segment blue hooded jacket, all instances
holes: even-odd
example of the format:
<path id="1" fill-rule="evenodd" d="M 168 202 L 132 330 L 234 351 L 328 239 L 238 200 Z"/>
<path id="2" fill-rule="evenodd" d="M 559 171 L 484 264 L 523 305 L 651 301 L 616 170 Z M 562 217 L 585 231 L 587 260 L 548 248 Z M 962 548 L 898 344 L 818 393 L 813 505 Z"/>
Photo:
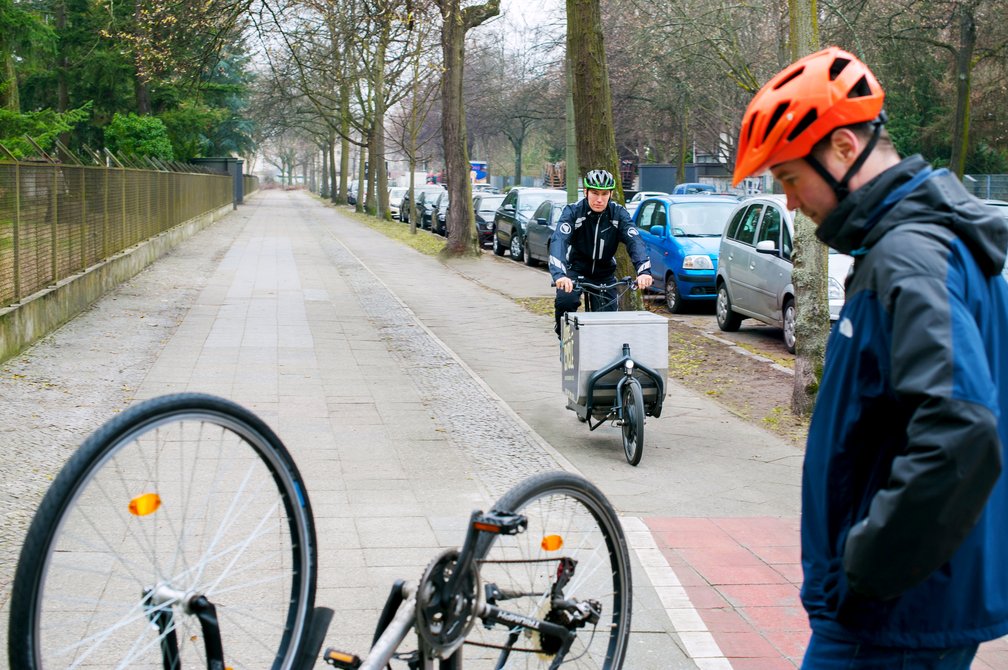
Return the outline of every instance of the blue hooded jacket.
<path id="1" fill-rule="evenodd" d="M 967 193 L 955 176 L 914 156 L 899 163 L 849 195 L 816 230 L 827 245 L 856 257 L 847 288 L 846 302 L 828 342 L 824 372 L 810 428 L 803 470 L 802 517 L 803 602 L 815 632 L 837 639 L 908 648 L 948 648 L 986 641 L 1008 633 L 1008 480 L 1001 474 L 1008 440 L 1008 283 L 1001 274 L 1008 247 L 1008 221 Z"/>

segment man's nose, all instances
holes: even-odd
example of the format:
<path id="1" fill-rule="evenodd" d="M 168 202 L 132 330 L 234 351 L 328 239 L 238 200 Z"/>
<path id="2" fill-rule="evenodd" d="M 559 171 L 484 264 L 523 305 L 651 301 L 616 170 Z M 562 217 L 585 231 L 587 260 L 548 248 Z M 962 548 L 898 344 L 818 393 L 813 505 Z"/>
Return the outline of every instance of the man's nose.
<path id="1" fill-rule="evenodd" d="M 789 189 L 785 188 L 786 202 L 787 209 L 792 211 L 800 209 L 801 203 L 799 199 L 795 193 Z"/>

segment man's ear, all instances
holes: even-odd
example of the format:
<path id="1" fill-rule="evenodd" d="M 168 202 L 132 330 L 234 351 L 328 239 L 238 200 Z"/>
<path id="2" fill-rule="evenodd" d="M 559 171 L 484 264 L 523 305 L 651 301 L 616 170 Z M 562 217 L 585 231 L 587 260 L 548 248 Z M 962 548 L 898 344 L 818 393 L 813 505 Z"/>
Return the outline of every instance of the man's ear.
<path id="1" fill-rule="evenodd" d="M 860 138 L 852 131 L 848 128 L 838 128 L 831 133 L 830 151 L 835 159 L 847 166 L 852 165 L 860 153 L 862 148 Z"/>

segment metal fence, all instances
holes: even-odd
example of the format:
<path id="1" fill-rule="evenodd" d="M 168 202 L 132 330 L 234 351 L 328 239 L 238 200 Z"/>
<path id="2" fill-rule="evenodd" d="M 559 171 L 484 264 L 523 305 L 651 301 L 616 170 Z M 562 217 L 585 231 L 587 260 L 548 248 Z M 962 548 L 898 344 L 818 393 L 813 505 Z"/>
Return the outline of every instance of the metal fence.
<path id="1" fill-rule="evenodd" d="M 54 285 L 134 245 L 186 221 L 229 204 L 233 197 L 233 179 L 230 175 L 191 172 L 64 164 L 51 162 L 0 161 L 0 306 L 12 305 L 40 290 Z M 257 178 L 246 176 L 244 180 L 245 193 L 250 193 L 258 187 Z"/>
<path id="2" fill-rule="evenodd" d="M 1008 174 L 994 174 L 972 175 L 966 174 L 963 179 L 963 183 L 970 192 L 980 198 L 1002 200 L 1008 201 Z"/>

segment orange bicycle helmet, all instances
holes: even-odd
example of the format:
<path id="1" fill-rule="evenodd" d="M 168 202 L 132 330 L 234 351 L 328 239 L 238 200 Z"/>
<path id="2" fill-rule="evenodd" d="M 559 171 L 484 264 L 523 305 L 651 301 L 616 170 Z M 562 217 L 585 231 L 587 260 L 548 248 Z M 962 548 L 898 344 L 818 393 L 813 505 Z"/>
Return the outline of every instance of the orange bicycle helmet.
<path id="1" fill-rule="evenodd" d="M 763 86 L 750 103 L 743 117 L 732 184 L 736 185 L 746 177 L 762 173 L 772 166 L 786 161 L 807 157 L 816 143 L 837 128 L 853 124 L 879 120 L 876 136 L 884 122 L 883 107 L 884 92 L 869 68 L 853 55 L 837 47 L 831 47 L 800 59 L 783 70 Z"/>

